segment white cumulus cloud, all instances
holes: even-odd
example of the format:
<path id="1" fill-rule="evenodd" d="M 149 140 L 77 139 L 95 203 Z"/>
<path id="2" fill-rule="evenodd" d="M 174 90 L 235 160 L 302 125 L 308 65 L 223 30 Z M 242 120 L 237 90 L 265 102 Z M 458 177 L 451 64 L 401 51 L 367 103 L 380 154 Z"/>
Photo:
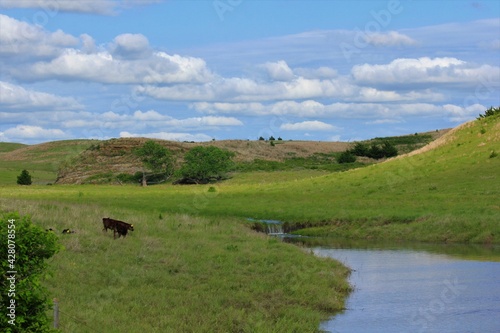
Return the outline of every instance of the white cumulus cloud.
<path id="1" fill-rule="evenodd" d="M 17 125 L 16 127 L 8 129 L 1 133 L 1 137 L 3 137 L 5 141 L 30 140 L 35 139 L 39 140 L 48 139 L 52 140 L 57 139 L 63 139 L 69 137 L 65 132 L 60 129 L 45 129 L 39 126 L 23 125 Z"/>
<path id="2" fill-rule="evenodd" d="M 0 105 L 5 109 L 17 110 L 21 109 L 38 110 L 42 109 L 59 110 L 70 110 L 81 109 L 84 107 L 77 100 L 71 97 L 64 97 L 42 92 L 26 89 L 21 86 L 2 81 L 0 81 Z"/>
<path id="3" fill-rule="evenodd" d="M 140 134 L 123 131 L 124 132 L 120 132 L 120 137 L 138 137 L 153 138 L 165 140 L 176 141 L 194 141 L 199 142 L 208 141 L 212 140 L 212 137 L 205 134 L 200 133 L 196 134 L 184 132 L 164 132 L 144 133 Z"/>
<path id="4" fill-rule="evenodd" d="M 60 11 L 65 12 L 72 12 L 105 15 L 114 15 L 118 9 L 126 8 L 138 5 L 146 5 L 163 1 L 161 0 L 85 0 L 81 1 L 75 0 L 0 0 L 0 8 L 37 8 L 45 11 L 50 14 L 56 13 Z"/>
<path id="5" fill-rule="evenodd" d="M 102 51 L 95 53 L 87 53 L 71 48 L 65 50 L 61 55 L 49 62 L 40 61 L 32 65 L 27 69 L 19 69 L 12 74 L 20 79 L 31 80 L 42 80 L 55 79 L 75 81 L 80 80 L 111 84 L 139 84 L 143 83 L 154 84 L 195 82 L 196 83 L 208 81 L 213 75 L 207 67 L 205 61 L 199 58 L 189 57 L 183 57 L 179 55 L 169 55 L 163 52 L 155 52 L 149 57 L 138 59 L 122 59 L 126 52 L 121 48 L 121 56 L 117 58 L 107 51 Z M 129 50 L 128 57 L 139 55 Z"/>
<path id="6" fill-rule="evenodd" d="M 72 113 L 68 113 L 59 116 L 61 126 L 68 128 L 77 128 L 88 127 L 106 129 L 113 129 L 126 128 L 135 131 L 139 131 L 145 128 L 161 128 L 201 130 L 201 129 L 225 127 L 238 126 L 244 125 L 242 121 L 234 117 L 214 116 L 191 117 L 180 119 L 174 118 L 168 115 L 160 113 L 154 110 L 144 111 L 138 110 L 130 114 L 122 114 L 109 111 L 100 114 L 87 112 Z"/>
<path id="7" fill-rule="evenodd" d="M 408 36 L 395 31 L 391 31 L 386 33 L 371 33 L 364 35 L 365 42 L 374 46 L 407 46 L 416 45 L 417 43 L 415 40 Z"/>
<path id="8" fill-rule="evenodd" d="M 293 79 L 294 78 L 294 74 L 292 70 L 285 61 L 282 60 L 275 62 L 268 62 L 261 66 L 266 69 L 269 77 L 274 80 L 281 81 L 289 81 Z"/>
<path id="9" fill-rule="evenodd" d="M 119 59 L 136 59 L 143 58 L 149 55 L 151 51 L 147 37 L 141 34 L 123 34 L 116 37 L 111 45 L 111 52 L 113 56 Z"/>
<path id="10" fill-rule="evenodd" d="M 79 41 L 77 37 L 64 33 L 61 29 L 54 32 L 48 32 L 40 26 L 17 20 L 6 15 L 0 14 L 0 55 L 9 56 L 21 57 L 21 58 L 54 56 L 60 53 L 64 48 L 77 45 Z"/>
<path id="11" fill-rule="evenodd" d="M 280 128 L 281 130 L 294 131 L 328 131 L 336 129 L 336 127 L 332 125 L 319 121 L 303 121 L 305 122 L 293 123 L 286 123 L 281 125 Z"/>
<path id="12" fill-rule="evenodd" d="M 488 65 L 474 65 L 455 58 L 435 58 L 423 57 L 418 59 L 404 58 L 396 59 L 388 64 L 380 65 L 376 65 L 366 64 L 354 66 L 351 72 L 356 82 L 364 84 L 402 84 L 425 83 L 477 83 L 480 77 L 500 76 L 500 67 Z"/>

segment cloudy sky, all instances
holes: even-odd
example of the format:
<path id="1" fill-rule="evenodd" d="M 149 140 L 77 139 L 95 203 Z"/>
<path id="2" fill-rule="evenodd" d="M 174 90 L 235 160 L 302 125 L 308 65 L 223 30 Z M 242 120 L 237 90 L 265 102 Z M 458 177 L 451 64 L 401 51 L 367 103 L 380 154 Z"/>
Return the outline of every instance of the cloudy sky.
<path id="1" fill-rule="evenodd" d="M 0 0 L 0 141 L 31 143 L 78 138 L 148 137 L 182 141 L 201 141 L 227 139 L 254 139 L 272 136 L 295 140 L 348 141 L 412 133 L 452 127 L 474 118 L 490 106 L 500 106 L 500 2 L 493 0 L 417 0 L 354 1 L 342 0 L 194 0 Z"/>

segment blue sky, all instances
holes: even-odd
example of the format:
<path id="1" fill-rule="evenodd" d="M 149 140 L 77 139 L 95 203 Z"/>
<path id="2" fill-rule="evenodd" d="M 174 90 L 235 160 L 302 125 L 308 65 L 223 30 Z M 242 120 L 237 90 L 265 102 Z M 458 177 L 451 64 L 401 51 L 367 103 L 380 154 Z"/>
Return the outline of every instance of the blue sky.
<path id="1" fill-rule="evenodd" d="M 436 1 L 414 0 L 361 1 L 185 0 L 93 0 L 81 1 L 59 0 L 0 0 L 0 141 L 31 143 L 79 138 L 147 137 L 181 141 L 200 141 L 228 139 L 253 139 L 272 136 L 295 140 L 351 141 L 381 136 L 400 135 L 451 127 L 472 119 L 489 107 L 500 105 L 500 2 L 492 0 L 462 0 Z"/>

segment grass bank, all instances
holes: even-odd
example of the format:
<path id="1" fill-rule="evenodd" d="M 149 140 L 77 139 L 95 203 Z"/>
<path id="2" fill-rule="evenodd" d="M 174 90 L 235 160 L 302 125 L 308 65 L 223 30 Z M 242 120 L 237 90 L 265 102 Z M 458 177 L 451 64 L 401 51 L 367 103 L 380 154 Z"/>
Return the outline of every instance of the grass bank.
<path id="1" fill-rule="evenodd" d="M 161 216 L 155 213 L 93 204 L 70 204 L 57 201 L 0 200 L 0 207 L 31 215 L 34 222 L 42 227 L 55 229 L 65 249 L 50 260 L 51 275 L 46 281 L 52 296 L 59 298 L 61 330 L 65 332 L 316 332 L 320 322 L 344 307 L 344 300 L 350 289 L 346 281 L 348 270 L 337 262 L 317 258 L 295 246 L 251 231 L 240 219 L 203 217 L 197 217 L 181 214 L 165 214 Z M 123 239 L 113 240 L 112 233 L 102 232 L 102 216 L 112 216 L 134 224 L 136 230 Z M 65 228 L 75 230 L 74 234 L 59 234 Z"/>

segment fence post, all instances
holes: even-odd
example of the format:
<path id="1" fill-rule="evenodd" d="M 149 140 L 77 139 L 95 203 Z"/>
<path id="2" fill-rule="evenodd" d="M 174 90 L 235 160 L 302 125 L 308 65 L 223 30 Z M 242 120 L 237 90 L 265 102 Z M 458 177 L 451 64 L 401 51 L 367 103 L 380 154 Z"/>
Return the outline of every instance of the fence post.
<path id="1" fill-rule="evenodd" d="M 53 327 L 57 329 L 59 326 L 59 312 L 58 301 L 56 297 L 55 299 L 54 297 L 53 302 L 54 320 Z"/>

